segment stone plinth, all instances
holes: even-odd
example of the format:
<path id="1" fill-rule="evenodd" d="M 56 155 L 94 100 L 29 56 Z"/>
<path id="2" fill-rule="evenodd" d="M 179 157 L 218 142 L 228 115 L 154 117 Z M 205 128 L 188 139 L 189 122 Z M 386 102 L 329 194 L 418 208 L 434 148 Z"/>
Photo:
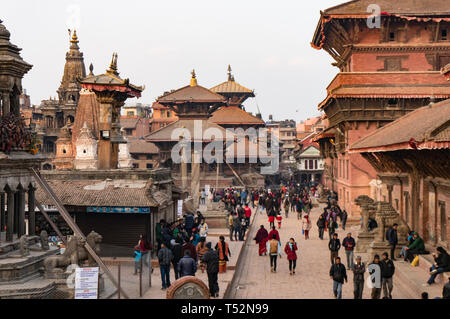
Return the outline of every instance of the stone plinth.
<path id="1" fill-rule="evenodd" d="M 209 290 L 205 283 L 199 279 L 193 276 L 186 276 L 177 280 L 171 285 L 167 291 L 166 299 L 210 299 L 210 295 Z"/>

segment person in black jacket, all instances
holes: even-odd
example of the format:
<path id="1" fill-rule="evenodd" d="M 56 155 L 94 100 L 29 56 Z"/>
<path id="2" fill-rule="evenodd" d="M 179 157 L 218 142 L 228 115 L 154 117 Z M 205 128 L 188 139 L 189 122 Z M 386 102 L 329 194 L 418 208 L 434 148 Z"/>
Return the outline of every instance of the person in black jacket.
<path id="1" fill-rule="evenodd" d="M 335 298 L 340 299 L 342 299 L 342 286 L 344 282 L 348 282 L 347 277 L 346 270 L 345 266 L 341 263 L 340 257 L 336 257 L 335 259 L 335 263 L 331 266 L 330 271 L 330 277 L 333 281 L 333 291 Z"/>
<path id="2" fill-rule="evenodd" d="M 180 274 L 180 277 L 189 276 L 195 276 L 195 273 L 197 269 L 197 265 L 195 260 L 194 259 L 190 257 L 190 252 L 191 251 L 187 250 L 184 253 L 184 257 L 180 259 L 179 263 L 178 264 L 178 270 Z"/>
<path id="3" fill-rule="evenodd" d="M 178 238 L 176 239 L 171 241 L 172 250 L 173 256 L 172 263 L 175 275 L 175 279 L 178 279 L 180 276 L 178 269 L 178 263 L 182 256 L 181 257 L 182 243 L 182 239 L 180 238 L 179 240 Z"/>
<path id="4" fill-rule="evenodd" d="M 319 232 L 319 237 L 322 241 L 323 240 L 323 236 L 325 227 L 325 219 L 323 215 L 320 215 L 318 220 L 317 223 L 318 228 Z"/>
<path id="5" fill-rule="evenodd" d="M 218 297 L 219 295 L 218 277 L 219 267 L 219 257 L 217 251 L 211 249 L 211 242 L 207 242 L 206 246 L 209 250 L 204 254 L 202 258 L 202 262 L 206 264 L 206 268 L 208 279 L 208 283 L 211 297 Z"/>
<path id="6" fill-rule="evenodd" d="M 448 282 L 444 285 L 442 295 L 444 296 L 441 298 L 446 299 L 450 299 L 450 275 L 448 278 Z"/>
<path id="7" fill-rule="evenodd" d="M 435 262 L 430 269 L 430 273 L 431 275 L 426 285 L 430 285 L 433 284 L 438 274 L 450 271 L 450 256 L 447 252 L 443 247 L 437 247 L 437 255 L 433 253 L 434 260 Z"/>
<path id="8" fill-rule="evenodd" d="M 382 260 L 380 261 L 381 273 L 381 280 L 384 298 L 385 299 L 392 299 L 393 281 L 393 276 L 395 271 L 395 267 L 393 261 L 389 259 L 388 253 L 384 252 L 382 255 Z"/>
<path id="9" fill-rule="evenodd" d="M 398 224 L 395 223 L 392 228 L 388 229 L 386 233 L 386 238 L 388 241 L 391 248 L 390 251 L 390 255 L 392 260 L 395 261 L 395 252 L 396 246 L 398 243 L 398 235 L 397 231 L 398 227 Z"/>
<path id="10" fill-rule="evenodd" d="M 332 263 L 333 265 L 335 260 L 338 256 L 338 253 L 341 246 L 340 240 L 338 238 L 338 234 L 336 233 L 334 233 L 332 239 L 331 238 L 328 245 L 330 252 L 331 265 Z"/>
<path id="11" fill-rule="evenodd" d="M 354 287 L 354 299 L 362 299 L 363 294 L 364 282 L 364 274 L 366 270 L 366 268 L 365 264 L 361 261 L 361 257 L 357 255 L 356 260 L 356 262 L 352 265 L 352 269 L 354 276 L 353 275 Z"/>

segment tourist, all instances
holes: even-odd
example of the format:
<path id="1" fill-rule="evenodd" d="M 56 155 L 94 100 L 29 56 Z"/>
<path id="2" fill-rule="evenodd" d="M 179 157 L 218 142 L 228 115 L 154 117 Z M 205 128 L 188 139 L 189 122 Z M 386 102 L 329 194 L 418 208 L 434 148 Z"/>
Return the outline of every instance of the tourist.
<path id="1" fill-rule="evenodd" d="M 285 213 L 285 217 L 288 218 L 289 208 L 290 205 L 289 196 L 286 196 L 284 202 L 283 206 L 284 208 Z"/>
<path id="2" fill-rule="evenodd" d="M 442 298 L 445 299 L 450 299 L 450 274 L 448 277 L 448 282 L 444 285 L 442 293 Z"/>
<path id="3" fill-rule="evenodd" d="M 320 215 L 318 220 L 317 223 L 319 233 L 319 237 L 322 241 L 326 224 L 325 219 L 323 215 Z"/>
<path id="4" fill-rule="evenodd" d="M 277 263 L 277 259 L 278 255 L 279 255 L 281 259 L 281 244 L 279 240 L 278 241 L 275 234 L 273 234 L 271 239 L 267 243 L 267 250 L 269 253 L 270 260 L 271 272 L 276 272 Z"/>
<path id="5" fill-rule="evenodd" d="M 185 252 L 188 251 L 190 252 L 190 257 L 191 257 L 195 260 L 197 260 L 196 249 L 196 245 L 195 247 L 191 241 L 192 240 L 192 236 L 191 239 L 186 241 L 183 245 L 181 251 L 181 255 L 184 256 L 185 256 Z"/>
<path id="6" fill-rule="evenodd" d="M 348 233 L 346 237 L 343 241 L 342 244 L 343 247 L 344 245 L 346 255 L 347 263 L 347 269 L 351 269 L 351 267 L 353 263 L 353 252 L 356 244 L 355 240 L 351 235 L 351 233 Z"/>
<path id="7" fill-rule="evenodd" d="M 450 256 L 447 252 L 443 247 L 437 247 L 436 252 L 437 250 L 437 255 L 433 252 L 434 263 L 430 269 L 430 275 L 431 275 L 429 279 L 425 285 L 428 286 L 434 283 L 437 276 L 439 274 L 446 272 L 450 272 Z"/>
<path id="8" fill-rule="evenodd" d="M 244 240 L 246 231 L 248 227 L 247 220 L 244 215 L 242 218 L 241 216 L 241 230 L 239 238 L 240 241 L 242 241 Z"/>
<path id="9" fill-rule="evenodd" d="M 339 253 L 339 249 L 341 248 L 341 244 L 339 239 L 338 238 L 338 234 L 336 233 L 334 233 L 332 239 L 330 239 L 328 246 L 328 247 L 330 251 L 330 256 L 331 264 L 333 264 L 335 260 Z"/>
<path id="10" fill-rule="evenodd" d="M 269 227 L 273 227 L 275 226 L 275 222 L 274 224 L 276 213 L 275 211 L 272 207 L 269 211 L 268 209 L 269 214 L 268 212 L 268 217 Z"/>
<path id="11" fill-rule="evenodd" d="M 204 264 L 201 263 L 201 259 L 203 256 L 208 250 L 208 249 L 206 246 L 206 238 L 201 236 L 200 241 L 197 245 L 196 248 L 197 257 L 200 262 L 200 268 L 203 274 L 205 267 L 204 268 Z"/>
<path id="12" fill-rule="evenodd" d="M 338 299 L 342 299 L 342 285 L 344 284 L 344 280 L 348 283 L 347 276 L 345 267 L 342 263 L 341 265 L 341 261 L 340 257 L 336 257 L 335 260 L 330 269 L 330 277 L 333 281 L 333 289 L 334 297 Z"/>
<path id="13" fill-rule="evenodd" d="M 408 245 L 402 247 L 401 251 L 398 257 L 401 258 L 405 258 L 406 255 L 406 251 L 409 245 L 411 245 L 413 241 L 413 235 L 415 231 L 411 231 L 408 233 L 407 242 L 408 240 Z"/>
<path id="14" fill-rule="evenodd" d="M 276 219 L 278 224 L 278 228 L 281 228 L 282 220 L 282 216 L 280 212 L 279 211 L 276 217 Z"/>
<path id="15" fill-rule="evenodd" d="M 191 239 L 192 244 L 196 247 L 200 241 L 200 237 L 201 238 L 198 232 L 198 229 L 197 228 L 193 228 L 192 232 Z"/>
<path id="16" fill-rule="evenodd" d="M 183 258 L 181 258 L 178 264 L 178 270 L 180 274 L 180 278 L 187 276 L 195 276 L 196 271 L 197 269 L 197 265 L 196 261 L 192 258 L 190 257 L 191 255 L 189 250 L 185 250 Z"/>
<path id="17" fill-rule="evenodd" d="M 310 219 L 308 214 L 305 214 L 303 218 L 302 219 L 302 230 L 304 234 L 305 238 L 305 240 L 309 239 L 309 232 L 312 227 Z"/>
<path id="18" fill-rule="evenodd" d="M 147 240 L 147 236 L 142 234 L 140 234 L 140 238 L 138 242 L 138 245 L 140 249 L 141 255 L 143 259 L 144 265 L 148 267 L 149 266 L 150 256 L 149 251 L 152 250 L 151 243 Z"/>
<path id="19" fill-rule="evenodd" d="M 345 209 L 344 209 L 341 214 L 341 219 L 342 229 L 345 230 L 346 225 L 348 217 L 348 214 Z"/>
<path id="20" fill-rule="evenodd" d="M 414 241 L 406 248 L 405 259 L 403 260 L 407 261 L 412 262 L 414 258 L 414 255 L 423 254 L 425 251 L 425 245 L 423 240 L 416 231 L 413 235 L 413 239 Z"/>
<path id="21" fill-rule="evenodd" d="M 357 256 L 356 258 L 356 262 L 352 265 L 354 288 L 354 299 L 362 299 L 363 294 L 364 282 L 364 274 L 366 270 L 366 266 L 365 265 L 361 260 L 361 256 Z"/>
<path id="22" fill-rule="evenodd" d="M 369 269 L 371 272 L 372 287 L 371 298 L 374 299 L 380 299 L 381 295 L 381 286 L 382 278 L 381 271 L 380 258 L 378 254 L 377 253 L 374 257 L 373 262 L 369 265 Z"/>
<path id="23" fill-rule="evenodd" d="M 285 250 L 289 264 L 289 268 L 290 274 L 291 275 L 295 274 L 296 265 L 297 257 L 296 251 L 298 250 L 297 245 L 294 239 L 292 238 L 291 237 L 288 243 L 286 243 Z"/>
<path id="24" fill-rule="evenodd" d="M 219 295 L 218 275 L 219 269 L 219 257 L 216 250 L 211 250 L 211 241 L 206 244 L 207 249 L 208 249 L 201 259 L 202 263 L 206 265 L 206 270 L 208 278 L 208 284 L 211 297 L 218 297 Z"/>
<path id="25" fill-rule="evenodd" d="M 200 199 L 200 203 L 204 205 L 205 203 L 206 193 L 204 189 L 202 189 Z"/>
<path id="26" fill-rule="evenodd" d="M 273 235 L 275 235 L 277 240 L 280 241 L 280 236 L 278 231 L 275 226 L 273 226 L 271 231 L 269 232 L 268 236 L 269 240 L 273 238 Z"/>
<path id="27" fill-rule="evenodd" d="M 205 223 L 205 218 L 202 218 L 199 227 L 199 233 L 200 237 L 204 238 L 206 240 L 207 235 L 208 233 L 208 226 L 206 222 Z"/>
<path id="28" fill-rule="evenodd" d="M 162 243 L 161 248 L 158 253 L 158 259 L 160 267 L 161 278 L 162 282 L 162 288 L 163 290 L 171 286 L 170 279 L 170 266 L 174 256 L 173 255 L 172 251 Z"/>
<path id="29" fill-rule="evenodd" d="M 175 275 L 175 279 L 177 279 L 181 276 L 179 276 L 178 265 L 180 258 L 181 260 L 182 254 L 182 239 L 178 238 L 171 241 L 172 252 L 173 256 L 172 263 Z"/>
<path id="30" fill-rule="evenodd" d="M 219 258 L 219 273 L 225 273 L 226 271 L 227 262 L 229 261 L 229 257 L 231 257 L 231 253 L 229 248 L 228 243 L 225 242 L 225 238 L 221 235 L 219 238 L 219 242 L 216 244 L 215 248 L 218 252 Z"/>
<path id="31" fill-rule="evenodd" d="M 250 220 L 252 212 L 251 208 L 248 205 L 248 203 L 246 203 L 244 209 L 244 213 L 246 220 L 246 224 L 249 225 L 250 225 Z"/>
<path id="32" fill-rule="evenodd" d="M 381 273 L 381 281 L 383 292 L 383 299 L 392 299 L 393 282 L 393 278 L 392 278 L 395 272 L 395 267 L 393 262 L 389 257 L 388 253 L 384 252 L 382 255 L 382 260 L 380 261 Z"/>
<path id="33" fill-rule="evenodd" d="M 134 275 L 137 275 L 138 272 L 140 272 L 140 268 L 141 254 L 140 249 L 138 245 L 137 244 L 134 248 L 134 266 Z"/>
<path id="34" fill-rule="evenodd" d="M 260 228 L 257 233 L 255 238 L 254 239 L 259 246 L 259 251 L 258 249 L 259 255 L 259 256 L 266 255 L 267 251 L 266 243 L 267 243 L 269 236 L 268 238 L 268 233 L 266 229 L 265 230 L 264 225 L 261 225 Z"/>
<path id="35" fill-rule="evenodd" d="M 386 238 L 389 243 L 390 247 L 390 252 L 391 258 L 394 262 L 395 260 L 395 250 L 396 246 L 398 243 L 398 235 L 397 231 L 398 229 L 398 225 L 399 224 L 395 223 L 392 228 L 388 229 L 386 233 Z"/>
<path id="36" fill-rule="evenodd" d="M 237 213 L 236 212 L 233 216 L 233 225 L 234 237 L 235 241 L 236 241 L 240 240 L 241 236 L 241 219 Z M 238 236 L 240 237 L 237 237 Z"/>

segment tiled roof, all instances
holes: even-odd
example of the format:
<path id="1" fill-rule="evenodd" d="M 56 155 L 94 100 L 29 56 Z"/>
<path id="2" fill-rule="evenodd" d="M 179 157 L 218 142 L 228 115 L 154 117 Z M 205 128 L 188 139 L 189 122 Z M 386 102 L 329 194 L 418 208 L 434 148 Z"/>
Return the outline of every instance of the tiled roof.
<path id="1" fill-rule="evenodd" d="M 222 139 L 215 139 L 218 140 L 227 140 L 231 138 L 234 139 L 234 134 L 227 133 L 227 131 L 222 127 L 208 120 L 203 119 L 201 120 L 196 120 L 180 119 L 150 134 L 145 137 L 146 140 L 152 142 L 162 141 L 179 142 L 179 137 L 173 137 L 172 134 L 176 129 L 187 129 L 192 139 L 196 138 L 198 134 L 194 134 L 195 124 L 201 129 L 200 133 L 202 134 L 208 129 L 216 129 L 222 133 Z M 208 140 L 204 140 L 204 142 L 208 142 Z"/>
<path id="2" fill-rule="evenodd" d="M 363 138 L 357 141 L 351 146 L 351 150 L 356 150 L 357 152 L 378 151 L 383 151 L 401 149 L 412 149 L 408 142 L 413 138 L 418 144 L 418 149 L 425 148 L 450 147 L 450 99 L 441 102 L 419 108 L 407 114 L 375 131 Z"/>
<path id="3" fill-rule="evenodd" d="M 158 98 L 157 102 L 161 104 L 168 103 L 198 102 L 211 103 L 225 103 L 226 99 L 222 96 L 218 94 L 213 92 L 206 88 L 199 85 L 192 86 L 188 85 L 164 95 Z"/>
<path id="4" fill-rule="evenodd" d="M 159 149 L 158 148 L 154 143 L 146 142 L 145 140 L 141 139 L 128 139 L 128 143 L 130 144 L 130 148 L 129 150 L 130 154 L 155 154 L 159 153 Z"/>
<path id="5" fill-rule="evenodd" d="M 253 90 L 251 90 L 245 87 L 234 81 L 229 80 L 218 85 L 217 85 L 210 89 L 212 91 L 220 94 L 225 93 L 246 93 L 251 95 L 249 96 L 254 96 L 254 94 Z"/>
<path id="6" fill-rule="evenodd" d="M 64 205 L 71 206 L 106 206 L 113 207 L 117 206 L 136 207 L 155 207 L 159 206 L 159 200 L 149 197 L 151 181 L 119 180 L 108 180 L 104 181 L 98 180 L 81 180 L 77 181 L 69 180 L 48 180 L 47 182 Z M 55 205 L 52 201 L 42 189 L 38 187 L 36 193 L 36 197 L 39 202 L 44 205 Z"/>
<path id="7" fill-rule="evenodd" d="M 252 115 L 247 112 L 236 106 L 225 106 L 221 107 L 213 113 L 209 120 L 217 124 L 258 124 L 265 125 L 263 120 Z"/>
<path id="8" fill-rule="evenodd" d="M 138 123 L 140 118 L 136 116 L 137 117 L 126 117 L 122 116 L 120 119 L 120 122 L 121 128 L 126 129 L 135 129 Z"/>
<path id="9" fill-rule="evenodd" d="M 437 15 L 450 14 L 450 8 L 448 0 L 399 0 L 395 1 L 391 0 L 378 0 L 374 2 L 373 0 L 357 0 L 353 1 L 349 1 L 333 7 L 329 8 L 324 11 L 325 14 L 368 14 L 367 9 L 370 5 L 375 3 L 380 7 L 382 12 L 387 12 L 391 14 L 416 15 L 420 16 L 427 15 L 432 16 Z"/>

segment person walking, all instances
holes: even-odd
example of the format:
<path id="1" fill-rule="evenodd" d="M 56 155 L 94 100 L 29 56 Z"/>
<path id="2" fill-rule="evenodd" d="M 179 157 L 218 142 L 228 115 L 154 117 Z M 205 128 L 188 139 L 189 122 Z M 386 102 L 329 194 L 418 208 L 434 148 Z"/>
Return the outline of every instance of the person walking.
<path id="1" fill-rule="evenodd" d="M 395 252 L 396 246 L 398 243 L 398 232 L 397 234 L 398 225 L 399 224 L 395 223 L 392 228 L 388 229 L 386 233 L 386 238 L 389 243 L 390 247 L 390 252 L 391 260 L 395 261 Z"/>
<path id="2" fill-rule="evenodd" d="M 338 238 L 338 234 L 336 233 L 334 233 L 332 239 L 330 239 L 328 246 L 328 247 L 330 251 L 330 258 L 332 265 L 335 261 L 336 257 L 338 257 L 339 253 L 339 249 L 341 248 L 341 244 L 339 239 Z"/>
<path id="3" fill-rule="evenodd" d="M 287 256 L 288 261 L 289 263 L 289 267 L 290 275 L 296 274 L 295 273 L 297 257 L 296 251 L 298 250 L 297 244 L 293 238 L 290 238 L 289 242 L 286 245 L 284 250 Z"/>
<path id="4" fill-rule="evenodd" d="M 323 238 L 325 227 L 325 220 L 323 216 L 324 215 L 320 215 L 318 221 L 317 220 L 317 225 L 319 233 L 319 237 L 322 241 L 323 239 Z"/>
<path id="5" fill-rule="evenodd" d="M 281 212 L 278 212 L 277 216 L 276 217 L 276 218 L 278 225 L 279 230 L 281 227 L 282 221 L 282 217 Z"/>
<path id="6" fill-rule="evenodd" d="M 143 234 L 140 234 L 140 238 L 138 242 L 138 245 L 140 249 L 141 255 L 144 265 L 148 267 L 149 265 L 150 256 L 149 251 L 150 251 L 152 250 L 151 243 L 147 240 L 147 236 Z"/>
<path id="7" fill-rule="evenodd" d="M 219 258 L 218 254 L 216 250 L 211 249 L 211 242 L 207 242 L 206 246 L 208 250 L 202 257 L 201 262 L 206 265 L 206 270 L 208 278 L 208 284 L 211 297 L 218 297 L 219 295 L 218 275 L 219 271 Z"/>
<path id="8" fill-rule="evenodd" d="M 259 251 L 258 249 L 259 256 L 266 255 L 267 251 L 266 243 L 267 243 L 269 236 L 267 231 L 264 227 L 264 225 L 261 225 L 254 239 L 259 246 Z"/>
<path id="9" fill-rule="evenodd" d="M 309 232 L 312 227 L 310 219 L 308 214 L 305 214 L 302 219 L 302 228 L 305 238 L 305 240 L 309 239 Z"/>
<path id="10" fill-rule="evenodd" d="M 142 255 L 140 251 L 140 249 L 138 245 L 137 244 L 134 248 L 134 275 L 137 275 L 140 270 L 140 262 Z"/>
<path id="11" fill-rule="evenodd" d="M 162 243 L 161 248 L 158 253 L 158 259 L 160 267 L 161 278 L 162 284 L 162 288 L 160 289 L 164 290 L 169 287 L 170 287 L 171 283 L 170 282 L 170 266 L 174 256 L 173 255 L 172 251 Z"/>
<path id="12" fill-rule="evenodd" d="M 197 257 L 200 262 L 200 268 L 202 272 L 203 273 L 205 269 L 205 265 L 201 262 L 201 260 L 203 256 L 208 250 L 208 249 L 206 245 L 205 237 L 201 237 L 199 242 L 196 247 L 196 252 L 198 257 Z"/>
<path id="13" fill-rule="evenodd" d="M 206 239 L 208 232 L 208 226 L 205 220 L 205 218 L 202 218 L 199 227 L 199 233 L 200 237 Z"/>
<path id="14" fill-rule="evenodd" d="M 234 240 L 237 241 L 241 239 L 241 227 L 242 227 L 241 223 L 241 219 L 238 214 L 239 213 L 235 213 L 233 216 L 233 226 Z"/>
<path id="15" fill-rule="evenodd" d="M 353 254 L 356 243 L 354 238 L 351 235 L 351 233 L 348 233 L 346 237 L 346 238 L 343 239 L 342 246 L 344 246 L 346 255 L 347 263 L 347 269 L 350 270 L 353 263 Z"/>
<path id="16" fill-rule="evenodd" d="M 286 197 L 284 201 L 284 207 L 285 213 L 285 217 L 288 218 L 290 203 L 289 196 L 286 196 Z"/>
<path id="17" fill-rule="evenodd" d="M 250 225 L 250 221 L 252 213 L 252 211 L 250 207 L 249 208 L 248 203 L 246 203 L 244 209 L 244 213 L 246 221 L 246 225 Z"/>
<path id="18" fill-rule="evenodd" d="M 274 237 L 272 236 L 275 235 L 277 240 L 280 241 L 280 236 L 278 231 L 275 226 L 273 226 L 271 231 L 269 232 L 268 236 L 268 240 L 270 240 Z"/>
<path id="19" fill-rule="evenodd" d="M 174 239 L 171 241 L 172 253 L 173 254 L 172 265 L 174 270 L 175 276 L 176 281 L 180 276 L 178 269 L 178 264 L 182 256 L 182 251 L 181 253 L 182 247 L 181 242 L 182 244 L 182 239 L 176 238 L 178 239 Z"/>
<path id="20" fill-rule="evenodd" d="M 336 257 L 335 260 L 330 269 L 330 277 L 333 281 L 333 289 L 334 297 L 338 299 L 342 299 L 342 286 L 344 283 L 344 279 L 346 283 L 348 281 L 345 267 L 341 262 L 341 261 L 340 257 Z"/>
<path id="21" fill-rule="evenodd" d="M 395 272 L 395 267 L 393 262 L 389 257 L 388 253 L 384 252 L 382 255 L 382 260 L 380 261 L 381 273 L 381 280 L 383 292 L 383 299 L 392 299 L 393 282 L 393 278 L 392 278 Z"/>
<path id="22" fill-rule="evenodd" d="M 356 262 L 352 265 L 353 276 L 354 290 L 354 299 L 362 299 L 363 294 L 364 282 L 364 274 L 366 270 L 366 266 L 365 265 L 361 260 L 361 256 L 357 256 L 356 258 Z"/>
<path id="23" fill-rule="evenodd" d="M 342 229 L 345 230 L 346 225 L 348 217 L 348 214 L 345 209 L 342 212 L 341 217 Z"/>
<path id="24" fill-rule="evenodd" d="M 374 257 L 373 262 L 369 265 L 369 269 L 370 271 L 372 284 L 371 299 L 380 299 L 381 295 L 381 280 L 382 282 L 381 271 L 380 258 L 378 254 L 377 253 Z"/>
<path id="25" fill-rule="evenodd" d="M 180 274 L 180 278 L 187 276 L 195 276 L 195 274 L 197 270 L 197 265 L 196 261 L 192 258 L 190 256 L 190 250 L 185 250 L 183 258 L 181 258 L 178 264 L 178 270 Z"/>
<path id="26" fill-rule="evenodd" d="M 275 219 L 276 213 L 274 209 L 273 211 L 273 207 L 270 211 L 268 210 L 269 214 L 268 212 L 268 217 L 269 227 L 274 227 L 275 225 Z"/>
<path id="27" fill-rule="evenodd" d="M 267 249 L 269 252 L 271 271 L 272 272 L 276 272 L 277 262 L 277 258 L 279 255 L 281 259 L 281 245 L 280 241 L 276 239 L 276 235 L 274 233 L 271 240 L 267 242 Z"/>
<path id="28" fill-rule="evenodd" d="M 230 212 L 228 217 L 228 221 L 229 233 L 230 241 L 234 240 L 233 239 L 234 225 L 234 221 L 233 214 L 234 213 Z"/>
<path id="29" fill-rule="evenodd" d="M 218 252 L 219 258 L 219 273 L 225 273 L 226 271 L 227 262 L 229 261 L 229 257 L 231 257 L 231 253 L 229 248 L 228 243 L 225 242 L 225 238 L 221 235 L 219 238 L 219 242 L 216 244 L 215 248 Z"/>

